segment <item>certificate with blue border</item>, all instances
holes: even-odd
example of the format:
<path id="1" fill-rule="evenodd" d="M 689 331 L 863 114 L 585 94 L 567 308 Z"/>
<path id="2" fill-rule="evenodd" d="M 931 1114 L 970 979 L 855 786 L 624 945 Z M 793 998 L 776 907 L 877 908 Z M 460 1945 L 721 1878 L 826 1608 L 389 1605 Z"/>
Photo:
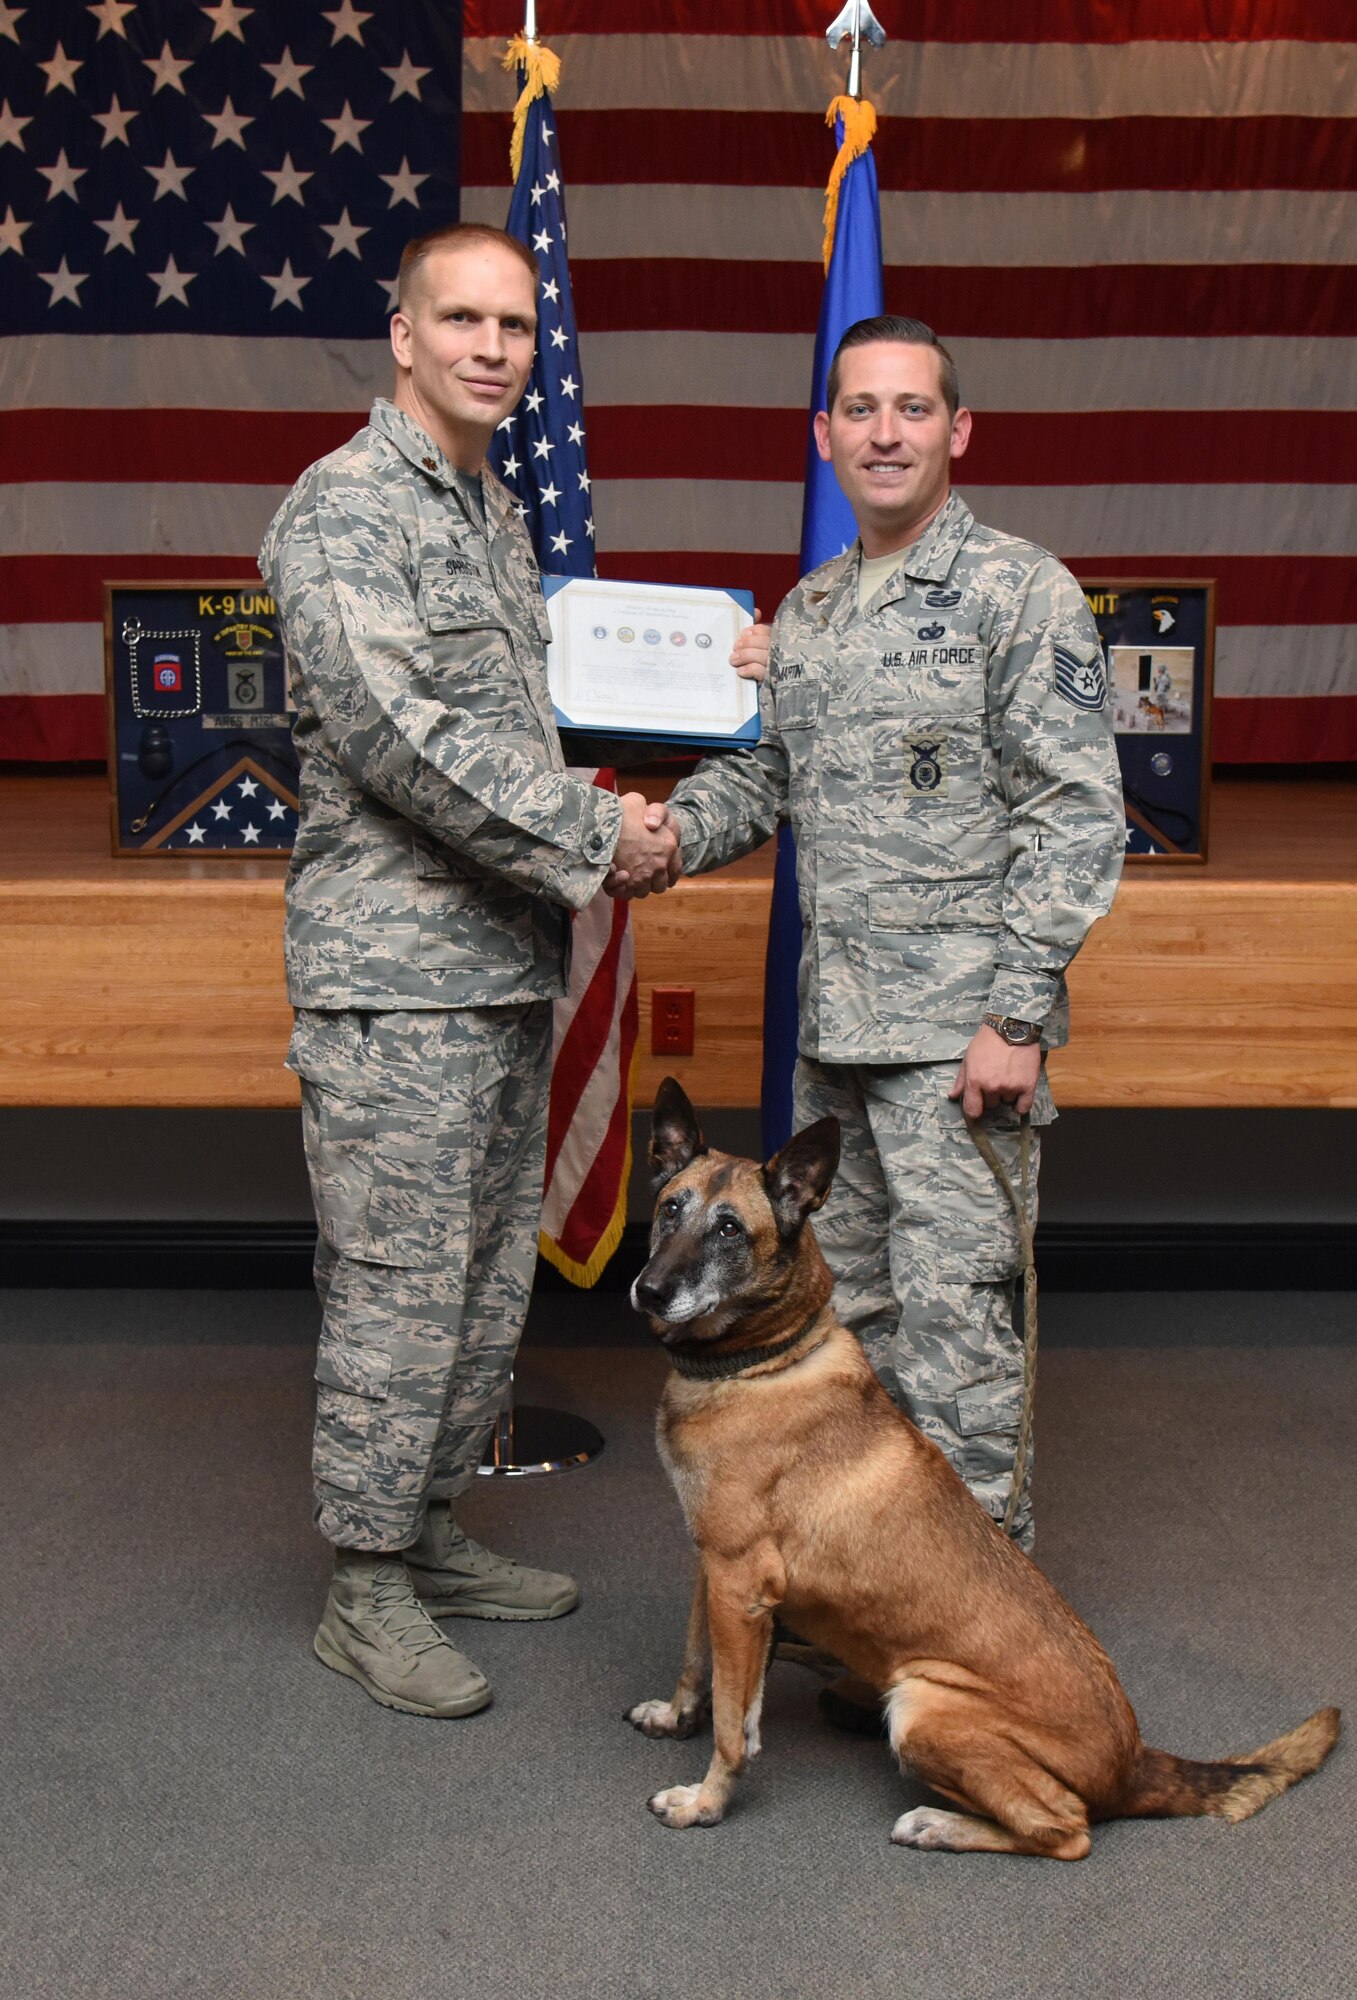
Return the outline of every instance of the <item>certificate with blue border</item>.
<path id="1" fill-rule="evenodd" d="M 542 583 L 552 630 L 546 664 L 557 724 L 561 731 L 674 750 L 747 748 L 759 741 L 758 683 L 740 678 L 729 663 L 737 637 L 753 623 L 754 600 L 748 591 L 544 576 Z"/>

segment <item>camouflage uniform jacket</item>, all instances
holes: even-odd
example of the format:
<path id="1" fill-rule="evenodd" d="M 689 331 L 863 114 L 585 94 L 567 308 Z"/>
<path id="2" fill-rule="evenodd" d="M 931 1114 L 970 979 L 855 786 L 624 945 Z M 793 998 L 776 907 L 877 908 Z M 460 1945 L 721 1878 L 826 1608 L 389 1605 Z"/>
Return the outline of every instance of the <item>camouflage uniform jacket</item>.
<path id="1" fill-rule="evenodd" d="M 599 888 L 616 843 L 622 813 L 617 799 L 564 769 L 545 672 L 544 643 L 550 631 L 530 540 L 501 484 L 484 473 L 485 523 L 474 517 L 449 463 L 421 427 L 380 399 L 365 430 L 304 474 L 267 530 L 259 566 L 279 605 L 296 708 L 294 734 L 301 765 L 300 823 L 288 880 L 286 946 L 289 998 L 300 1009 L 473 1007 L 554 997 L 563 991 L 569 919 Z"/>
<path id="2" fill-rule="evenodd" d="M 1099 637 L 1077 582 L 1044 550 L 978 524 L 955 494 L 860 614 L 857 605 L 858 547 L 812 571 L 784 600 L 774 624 L 770 672 L 761 692 L 762 739 L 756 750 L 706 761 L 673 792 L 686 868 L 709 870 L 760 844 L 786 816 L 795 831 L 804 940 L 799 979 L 801 1052 L 821 1062 L 935 1062 L 961 1055 L 987 1010 L 1042 1023 L 1047 1047 L 1065 1041 L 1069 1023 L 1063 974 L 1093 921 L 1110 907 L 1125 852 L 1121 790 Z"/>

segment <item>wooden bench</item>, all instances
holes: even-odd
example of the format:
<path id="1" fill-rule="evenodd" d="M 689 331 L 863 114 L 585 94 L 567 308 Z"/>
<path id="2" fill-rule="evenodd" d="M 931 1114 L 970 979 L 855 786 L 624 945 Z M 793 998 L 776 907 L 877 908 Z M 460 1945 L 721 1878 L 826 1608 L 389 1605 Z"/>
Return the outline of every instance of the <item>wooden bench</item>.
<path id="1" fill-rule="evenodd" d="M 294 1079 L 281 1067 L 289 1029 L 281 961 L 282 862 L 112 860 L 103 778 L 0 777 L 0 1104 L 17 1105 L 280 1107 L 297 1102 Z M 1055 1095 L 1064 1106 L 1353 1106 L 1357 1093 L 1357 786 L 1342 782 L 1272 783 L 1252 779 L 1218 783 L 1212 800 L 1210 863 L 1129 868 L 1112 915 L 1096 927 L 1071 972 L 1075 1041 L 1050 1063 Z M 742 1106 L 758 1102 L 761 1053 L 761 993 L 772 852 L 767 849 L 734 868 L 634 906 L 643 1032 L 636 1101 L 646 1103 L 664 1070 L 674 1071 L 699 1105 Z M 649 995 L 656 983 L 696 988 L 696 1046 L 691 1058 L 650 1056 Z"/>

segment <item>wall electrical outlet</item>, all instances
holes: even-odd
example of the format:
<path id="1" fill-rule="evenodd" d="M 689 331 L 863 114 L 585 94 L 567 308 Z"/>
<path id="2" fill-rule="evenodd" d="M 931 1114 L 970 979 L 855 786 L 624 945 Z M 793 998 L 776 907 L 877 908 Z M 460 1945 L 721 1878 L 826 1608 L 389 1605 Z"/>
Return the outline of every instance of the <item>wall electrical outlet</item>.
<path id="1" fill-rule="evenodd" d="M 694 1050 L 695 1010 L 695 989 L 688 986 L 654 986 L 651 991 L 652 1019 L 652 1053 L 656 1055 L 691 1055 Z"/>

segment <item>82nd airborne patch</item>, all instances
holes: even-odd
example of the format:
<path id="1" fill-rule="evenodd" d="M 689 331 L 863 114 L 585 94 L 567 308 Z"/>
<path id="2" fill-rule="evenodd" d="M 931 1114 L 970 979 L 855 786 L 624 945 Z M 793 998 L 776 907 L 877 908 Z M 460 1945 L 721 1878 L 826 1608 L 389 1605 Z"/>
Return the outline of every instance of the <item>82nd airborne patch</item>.
<path id="1" fill-rule="evenodd" d="M 1081 710 L 1097 711 L 1105 708 L 1107 697 L 1106 667 L 1101 654 L 1086 662 L 1065 648 L 1055 644 L 1053 648 L 1056 692 Z"/>

